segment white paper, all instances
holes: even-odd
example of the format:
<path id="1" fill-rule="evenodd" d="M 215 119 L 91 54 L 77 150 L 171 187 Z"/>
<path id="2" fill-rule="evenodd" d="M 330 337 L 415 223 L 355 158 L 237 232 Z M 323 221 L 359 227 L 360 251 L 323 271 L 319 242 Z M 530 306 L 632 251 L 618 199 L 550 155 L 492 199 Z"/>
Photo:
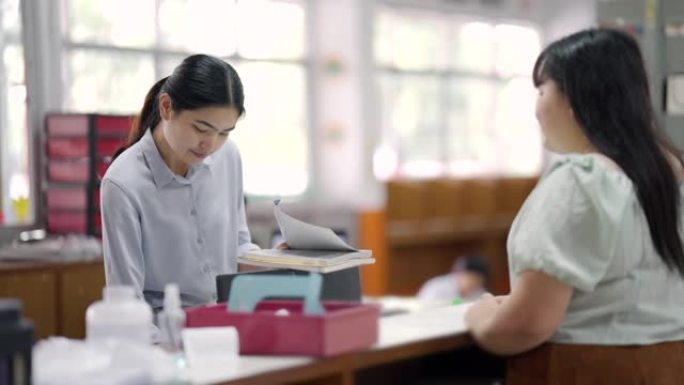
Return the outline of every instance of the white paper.
<path id="1" fill-rule="evenodd" d="M 279 225 L 282 236 L 290 249 L 315 250 L 338 250 L 357 251 L 357 249 L 347 244 L 334 233 L 331 229 L 309 224 L 291 217 L 282 211 L 278 205 L 279 201 L 275 201 L 274 210 L 275 217 Z"/>

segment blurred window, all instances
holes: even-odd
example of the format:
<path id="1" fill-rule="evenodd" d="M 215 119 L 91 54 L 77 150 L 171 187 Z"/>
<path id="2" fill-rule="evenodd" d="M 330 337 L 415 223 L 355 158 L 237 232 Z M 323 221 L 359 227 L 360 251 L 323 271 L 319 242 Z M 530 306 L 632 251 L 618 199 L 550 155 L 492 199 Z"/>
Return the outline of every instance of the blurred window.
<path id="1" fill-rule="evenodd" d="M 422 178 L 446 175 L 464 176 L 483 175 L 532 175 L 540 172 L 542 160 L 542 140 L 534 114 L 535 92 L 531 79 L 532 66 L 540 50 L 540 36 L 536 29 L 529 26 L 501 23 L 485 19 L 477 20 L 463 16 L 388 6 L 380 7 L 376 15 L 374 49 L 376 69 L 380 92 L 382 135 L 374 156 L 374 169 L 377 178 L 408 177 Z"/>
<path id="2" fill-rule="evenodd" d="M 33 223 L 35 218 L 35 206 L 31 200 L 34 185 L 30 167 L 29 134 L 27 127 L 27 96 L 25 76 L 24 48 L 21 35 L 22 29 L 19 0 L 0 0 L 0 78 L 0 225 L 21 225 Z"/>
<path id="3" fill-rule="evenodd" d="M 64 53 L 67 98 L 65 108 L 70 111 L 133 114 L 137 113 L 149 88 L 156 80 L 169 75 L 185 56 L 194 53 L 205 53 L 224 58 L 236 68 L 244 84 L 247 113 L 231 136 L 241 149 L 246 193 L 256 195 L 298 195 L 305 191 L 309 182 L 309 155 L 306 89 L 307 85 L 306 9 L 304 0 L 120 0 L 114 1 L 64 0 L 67 44 Z"/>

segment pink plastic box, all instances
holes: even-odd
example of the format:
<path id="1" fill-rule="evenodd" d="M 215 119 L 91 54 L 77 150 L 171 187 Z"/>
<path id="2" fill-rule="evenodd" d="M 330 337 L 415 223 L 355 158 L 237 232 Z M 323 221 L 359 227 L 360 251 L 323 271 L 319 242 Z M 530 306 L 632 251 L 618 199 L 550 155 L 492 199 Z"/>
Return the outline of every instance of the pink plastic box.
<path id="1" fill-rule="evenodd" d="M 326 311 L 324 315 L 308 315 L 302 314 L 303 301 L 267 300 L 259 303 L 253 313 L 227 312 L 226 303 L 192 308 L 186 310 L 186 327 L 233 326 L 238 330 L 241 354 L 305 355 L 320 356 L 328 356 L 365 349 L 377 342 L 379 309 L 376 305 L 364 304 L 352 302 L 324 301 L 320 302 Z M 289 315 L 276 315 L 276 311 L 283 313 L 284 308 Z"/>

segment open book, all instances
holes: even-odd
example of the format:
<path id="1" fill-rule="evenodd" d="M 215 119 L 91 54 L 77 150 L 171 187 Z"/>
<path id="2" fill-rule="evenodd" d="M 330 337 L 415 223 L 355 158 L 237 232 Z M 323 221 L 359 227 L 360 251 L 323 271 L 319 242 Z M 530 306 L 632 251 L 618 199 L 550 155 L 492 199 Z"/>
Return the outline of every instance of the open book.
<path id="1" fill-rule="evenodd" d="M 279 205 L 279 201 L 275 201 L 274 214 L 283 237 L 289 248 L 284 250 L 270 249 L 255 250 L 249 251 L 243 256 L 238 258 L 238 262 L 258 266 L 278 268 L 286 268 L 326 273 L 366 264 L 371 264 L 375 262 L 371 250 L 359 250 L 349 245 L 337 236 L 331 229 L 310 224 L 296 219 L 283 212 Z"/>

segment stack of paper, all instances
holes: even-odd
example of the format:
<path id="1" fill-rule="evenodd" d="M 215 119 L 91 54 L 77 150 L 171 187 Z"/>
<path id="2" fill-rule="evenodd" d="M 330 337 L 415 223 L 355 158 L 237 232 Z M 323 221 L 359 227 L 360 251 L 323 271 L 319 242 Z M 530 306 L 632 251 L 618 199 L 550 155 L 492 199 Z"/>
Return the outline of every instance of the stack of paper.
<path id="1" fill-rule="evenodd" d="M 366 264 L 371 264 L 375 262 L 371 250 L 359 250 L 347 244 L 328 228 L 312 225 L 293 218 L 282 211 L 276 200 L 274 209 L 274 213 L 284 239 L 290 249 L 279 250 L 275 249 L 253 250 L 238 258 L 238 262 L 258 266 L 278 268 L 286 268 L 326 273 Z"/>

